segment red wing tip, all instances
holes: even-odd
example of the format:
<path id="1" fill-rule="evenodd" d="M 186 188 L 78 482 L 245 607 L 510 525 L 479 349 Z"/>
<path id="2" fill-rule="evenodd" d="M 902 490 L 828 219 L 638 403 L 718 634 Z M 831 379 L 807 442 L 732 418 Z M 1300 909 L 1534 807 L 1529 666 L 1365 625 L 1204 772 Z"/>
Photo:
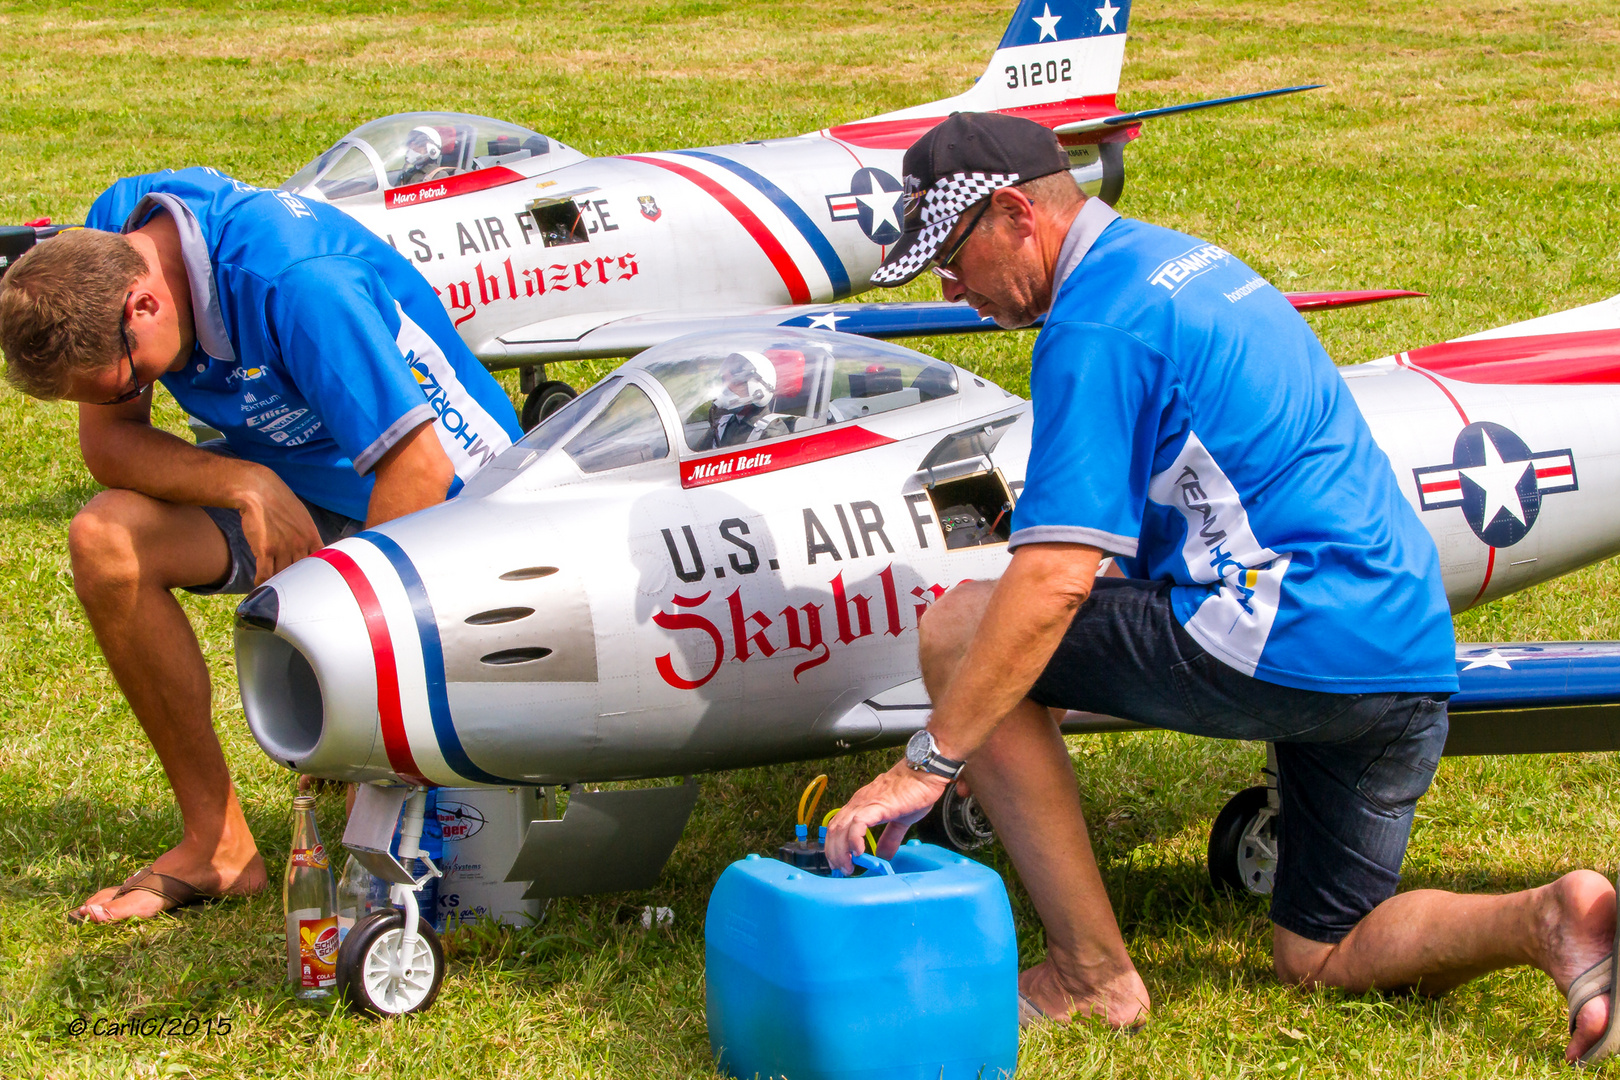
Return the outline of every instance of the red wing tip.
<path id="1" fill-rule="evenodd" d="M 1359 290 L 1304 292 L 1291 292 L 1284 295 L 1297 310 L 1324 310 L 1355 306 L 1404 298 L 1427 297 L 1426 293 L 1415 290 Z"/>

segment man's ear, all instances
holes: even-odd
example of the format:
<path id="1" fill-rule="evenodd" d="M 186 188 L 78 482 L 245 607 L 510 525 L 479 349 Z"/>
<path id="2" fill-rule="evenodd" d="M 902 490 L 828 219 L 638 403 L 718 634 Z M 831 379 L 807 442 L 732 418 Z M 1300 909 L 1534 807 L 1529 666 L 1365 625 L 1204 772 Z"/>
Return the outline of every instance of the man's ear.
<path id="1" fill-rule="evenodd" d="M 1034 205 L 1026 193 L 1017 187 L 1009 186 L 997 190 L 992 196 L 992 202 L 1008 219 L 1020 240 L 1034 236 L 1037 229 Z"/>

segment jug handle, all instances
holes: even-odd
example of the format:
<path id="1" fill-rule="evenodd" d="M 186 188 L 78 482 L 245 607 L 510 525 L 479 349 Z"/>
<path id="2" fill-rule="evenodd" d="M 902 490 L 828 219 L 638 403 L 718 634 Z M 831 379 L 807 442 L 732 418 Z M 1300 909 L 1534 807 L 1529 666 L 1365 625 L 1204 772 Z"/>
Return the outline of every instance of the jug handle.
<path id="1" fill-rule="evenodd" d="M 892 876 L 896 873 L 890 861 L 865 853 L 861 853 L 852 858 L 853 864 L 864 868 L 878 876 Z M 831 873 L 832 877 L 845 877 L 842 872 L 834 868 Z"/>

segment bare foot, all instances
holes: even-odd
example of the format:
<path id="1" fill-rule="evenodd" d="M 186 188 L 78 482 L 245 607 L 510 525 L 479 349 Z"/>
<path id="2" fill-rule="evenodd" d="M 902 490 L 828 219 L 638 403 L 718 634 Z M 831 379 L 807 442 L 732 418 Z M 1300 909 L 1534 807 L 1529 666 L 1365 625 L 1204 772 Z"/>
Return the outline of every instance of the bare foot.
<path id="1" fill-rule="evenodd" d="M 1536 965 L 1553 977 L 1560 992 L 1566 993 L 1573 979 L 1612 953 L 1616 927 L 1616 896 L 1614 886 L 1599 873 L 1583 870 L 1570 873 L 1543 887 L 1537 908 Z M 1600 1038 L 1608 1023 L 1612 1003 L 1606 994 L 1587 1003 L 1577 1015 L 1575 1029 L 1566 1048 L 1566 1060 L 1573 1062 Z"/>
<path id="2" fill-rule="evenodd" d="M 1108 980 L 1102 987 L 1093 988 L 1066 981 L 1049 959 L 1025 970 L 1019 977 L 1019 991 L 1053 1020 L 1066 1022 L 1076 1017 L 1099 1018 L 1115 1029 L 1136 1026 L 1145 1021 L 1150 1007 L 1149 995 L 1139 975 L 1133 968 Z"/>
<path id="3" fill-rule="evenodd" d="M 151 869 L 191 884 L 203 892 L 223 896 L 248 896 L 263 890 L 269 883 L 264 861 L 250 845 L 246 858 L 217 855 L 211 859 L 199 859 L 182 844 L 155 859 Z M 152 917 L 170 907 L 164 897 L 143 889 L 135 889 L 114 900 L 118 886 L 110 886 L 97 892 L 75 912 L 87 921 L 99 923 Z"/>

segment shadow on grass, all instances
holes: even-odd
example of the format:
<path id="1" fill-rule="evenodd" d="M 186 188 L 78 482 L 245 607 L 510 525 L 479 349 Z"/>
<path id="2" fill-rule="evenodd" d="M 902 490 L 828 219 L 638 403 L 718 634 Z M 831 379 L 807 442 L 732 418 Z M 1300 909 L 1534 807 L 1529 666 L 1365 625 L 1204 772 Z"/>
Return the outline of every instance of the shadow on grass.
<path id="1" fill-rule="evenodd" d="M 28 799 L 25 785 L 0 785 L 0 816 L 13 836 L 29 836 L 29 844 L 0 846 L 0 893 L 34 898 L 53 897 L 76 903 L 97 889 L 116 884 L 180 842 L 181 822 L 177 806 L 167 795 L 143 805 L 81 797 L 65 797 L 50 801 Z M 279 808 L 249 805 L 243 807 L 275 886 L 283 867 L 291 817 Z M 341 799 L 331 799 L 341 815 Z"/>
<path id="2" fill-rule="evenodd" d="M 88 501 L 103 489 L 97 484 L 79 484 L 64 488 L 20 502 L 0 504 L 0 521 L 13 521 L 27 523 L 53 522 L 60 523 L 70 520 Z"/>

